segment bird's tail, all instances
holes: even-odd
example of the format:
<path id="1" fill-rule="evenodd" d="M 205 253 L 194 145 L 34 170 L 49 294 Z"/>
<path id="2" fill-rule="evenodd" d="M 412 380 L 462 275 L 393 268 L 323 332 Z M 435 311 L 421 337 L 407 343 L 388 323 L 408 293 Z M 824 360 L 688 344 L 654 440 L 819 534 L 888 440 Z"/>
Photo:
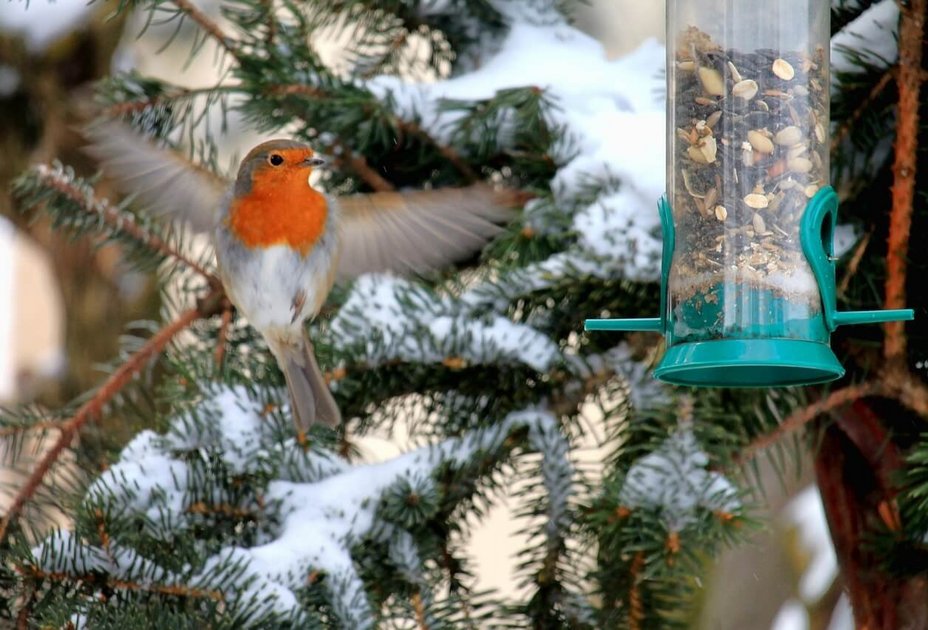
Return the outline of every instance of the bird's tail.
<path id="1" fill-rule="evenodd" d="M 315 358 L 314 349 L 309 337 L 304 333 L 301 344 L 287 346 L 281 349 L 278 358 L 290 393 L 293 418 L 297 431 L 305 433 L 313 423 L 320 422 L 333 427 L 341 423 L 341 414 Z"/>

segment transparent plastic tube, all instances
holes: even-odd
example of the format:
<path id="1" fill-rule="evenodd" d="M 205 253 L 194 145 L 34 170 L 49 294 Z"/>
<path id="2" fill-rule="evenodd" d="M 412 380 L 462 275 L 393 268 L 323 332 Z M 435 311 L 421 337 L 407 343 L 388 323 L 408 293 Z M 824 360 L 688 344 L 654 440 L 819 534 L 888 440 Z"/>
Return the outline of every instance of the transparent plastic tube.
<path id="1" fill-rule="evenodd" d="M 673 343 L 728 338 L 794 338 L 827 341 L 829 332 L 822 326 L 820 291 L 800 245 L 800 222 L 809 199 L 829 183 L 829 3 L 818 0 L 668 0 L 668 195 L 672 207 L 677 240 L 670 274 L 668 302 Z"/>

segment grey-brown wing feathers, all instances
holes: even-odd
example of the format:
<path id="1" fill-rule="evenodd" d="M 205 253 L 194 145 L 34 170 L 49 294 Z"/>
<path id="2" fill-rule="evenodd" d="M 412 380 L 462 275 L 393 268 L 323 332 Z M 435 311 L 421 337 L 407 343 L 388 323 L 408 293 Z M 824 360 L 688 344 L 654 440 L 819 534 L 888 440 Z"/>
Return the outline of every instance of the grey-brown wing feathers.
<path id="1" fill-rule="evenodd" d="M 502 230 L 500 224 L 512 218 L 519 199 L 518 193 L 508 190 L 497 190 L 485 185 L 475 185 L 465 188 L 399 192 L 383 192 L 342 197 L 338 200 L 342 213 L 342 246 L 337 278 L 348 279 L 369 272 L 395 271 L 401 273 L 416 273 L 438 268 L 471 255 Z"/>
<path id="2" fill-rule="evenodd" d="M 90 143 L 84 150 L 99 161 L 104 171 L 123 192 L 134 194 L 137 201 L 154 214 L 187 221 L 196 231 L 206 232 L 213 228 L 218 217 L 221 201 L 229 186 L 229 182 L 172 151 L 155 145 L 141 136 L 123 123 L 105 121 L 94 123 L 83 130 Z"/>

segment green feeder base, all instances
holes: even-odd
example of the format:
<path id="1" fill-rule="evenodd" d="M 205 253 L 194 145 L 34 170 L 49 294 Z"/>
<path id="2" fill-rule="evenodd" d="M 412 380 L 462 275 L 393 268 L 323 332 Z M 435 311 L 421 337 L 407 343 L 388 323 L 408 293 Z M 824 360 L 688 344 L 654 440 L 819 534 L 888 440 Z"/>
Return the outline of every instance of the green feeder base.
<path id="1" fill-rule="evenodd" d="M 811 341 L 787 339 L 751 339 L 735 340 L 720 340 L 679 344 L 669 348 L 653 374 L 659 379 L 676 385 L 722 387 L 770 387 L 800 385 L 829 382 L 840 378 L 845 371 L 828 345 Z"/>

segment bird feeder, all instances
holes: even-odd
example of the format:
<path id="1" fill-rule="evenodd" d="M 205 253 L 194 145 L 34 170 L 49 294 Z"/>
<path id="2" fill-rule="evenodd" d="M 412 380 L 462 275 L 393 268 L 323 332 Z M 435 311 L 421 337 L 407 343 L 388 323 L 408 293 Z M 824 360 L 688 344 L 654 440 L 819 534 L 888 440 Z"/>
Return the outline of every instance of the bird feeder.
<path id="1" fill-rule="evenodd" d="M 654 376 L 670 383 L 694 386 L 783 386 L 828 382 L 845 373 L 829 346 L 831 332 L 839 325 L 873 323 L 913 319 L 912 310 L 837 312 L 833 236 L 839 200 L 829 184 L 829 73 L 830 3 L 818 0 L 669 0 L 667 4 L 667 147 L 667 194 L 659 202 L 663 239 L 660 318 L 643 319 L 587 320 L 586 330 L 663 332 L 667 348 Z"/>

